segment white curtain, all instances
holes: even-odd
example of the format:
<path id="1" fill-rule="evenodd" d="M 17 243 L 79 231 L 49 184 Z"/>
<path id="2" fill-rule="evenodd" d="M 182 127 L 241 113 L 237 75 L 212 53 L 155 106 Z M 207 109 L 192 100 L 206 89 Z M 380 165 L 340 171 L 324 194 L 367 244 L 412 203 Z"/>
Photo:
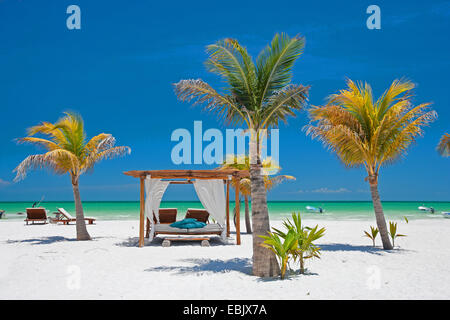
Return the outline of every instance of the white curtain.
<path id="1" fill-rule="evenodd" d="M 203 179 L 196 179 L 193 183 L 195 189 L 199 199 L 204 207 L 209 213 L 216 221 L 220 225 L 224 228 L 222 234 L 222 238 L 225 239 L 226 235 L 226 203 L 225 198 L 224 185 L 223 180 L 219 179 L 213 179 L 209 180 Z"/>
<path id="2" fill-rule="evenodd" d="M 166 189 L 170 182 L 168 181 L 163 181 L 160 179 L 152 179 L 150 175 L 147 175 L 145 182 L 146 199 L 145 200 L 145 216 L 148 217 L 153 226 L 154 223 L 153 218 L 153 212 L 158 224 L 159 222 L 159 208 L 161 201 Z"/>

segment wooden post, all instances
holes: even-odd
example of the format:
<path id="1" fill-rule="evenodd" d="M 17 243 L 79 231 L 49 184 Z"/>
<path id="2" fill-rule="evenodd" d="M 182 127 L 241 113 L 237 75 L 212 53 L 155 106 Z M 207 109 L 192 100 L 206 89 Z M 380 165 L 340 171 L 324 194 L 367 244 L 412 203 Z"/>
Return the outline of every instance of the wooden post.
<path id="1" fill-rule="evenodd" d="M 140 177 L 140 217 L 139 238 L 139 247 L 143 247 L 144 245 L 144 235 L 145 215 L 145 185 L 144 183 L 145 179 L 144 177 Z"/>
<path id="2" fill-rule="evenodd" d="M 230 237 L 230 225 L 229 208 L 229 201 L 230 181 L 231 180 L 227 179 L 226 184 L 226 211 L 227 227 L 226 225 L 227 231 L 227 237 Z"/>
<path id="3" fill-rule="evenodd" d="M 240 184 L 240 180 L 239 178 L 235 178 L 235 198 L 236 218 L 236 244 L 239 245 L 241 244 L 240 233 L 240 207 L 239 194 Z"/>

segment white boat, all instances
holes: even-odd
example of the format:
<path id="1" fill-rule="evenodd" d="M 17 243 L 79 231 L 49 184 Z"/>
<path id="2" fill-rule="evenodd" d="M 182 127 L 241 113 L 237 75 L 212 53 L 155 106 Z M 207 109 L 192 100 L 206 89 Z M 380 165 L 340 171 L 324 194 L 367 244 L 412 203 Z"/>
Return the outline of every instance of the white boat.
<path id="1" fill-rule="evenodd" d="M 434 213 L 434 211 L 435 211 L 433 207 L 430 207 L 420 206 L 419 205 L 418 210 L 428 212 Z"/>
<path id="2" fill-rule="evenodd" d="M 311 206 L 306 206 L 306 209 L 309 211 L 320 213 L 323 213 L 324 210 L 320 207 L 318 208 Z"/>
<path id="3" fill-rule="evenodd" d="M 446 217 L 450 218 L 450 212 L 442 212 L 442 214 Z"/>

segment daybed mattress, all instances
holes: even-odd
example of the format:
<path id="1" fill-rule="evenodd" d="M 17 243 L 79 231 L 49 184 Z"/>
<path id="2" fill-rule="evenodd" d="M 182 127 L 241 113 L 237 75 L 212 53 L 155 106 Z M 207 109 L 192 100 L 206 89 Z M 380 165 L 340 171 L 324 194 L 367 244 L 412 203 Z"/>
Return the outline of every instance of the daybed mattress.
<path id="1" fill-rule="evenodd" d="M 189 235 L 210 234 L 216 234 L 220 235 L 223 231 L 225 229 L 218 224 L 207 224 L 205 227 L 201 228 L 184 229 L 180 228 L 172 227 L 168 224 L 153 224 L 155 235 L 160 234 L 185 234 Z"/>

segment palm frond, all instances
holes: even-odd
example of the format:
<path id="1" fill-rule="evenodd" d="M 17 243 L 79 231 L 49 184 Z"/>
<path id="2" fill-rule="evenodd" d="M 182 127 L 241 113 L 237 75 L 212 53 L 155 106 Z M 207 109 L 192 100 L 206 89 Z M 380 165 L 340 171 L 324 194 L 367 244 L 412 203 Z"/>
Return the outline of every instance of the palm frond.
<path id="1" fill-rule="evenodd" d="M 371 88 L 368 84 L 356 83 L 348 78 L 347 83 L 348 88 L 330 96 L 327 105 L 310 108 L 309 113 L 311 121 L 304 129 L 308 135 L 323 142 L 331 151 L 335 152 L 346 166 L 353 167 L 364 164 L 370 175 L 377 174 L 380 167 L 384 164 L 391 163 L 405 154 L 408 147 L 415 142 L 417 137 L 423 135 L 423 128 L 436 119 L 437 114 L 429 108 L 430 103 L 426 103 L 413 107 L 410 100 L 412 90 L 415 86 L 409 81 L 395 80 L 384 94 L 374 103 Z"/>
<path id="2" fill-rule="evenodd" d="M 408 95 L 399 96 L 412 90 L 416 86 L 412 82 L 405 80 L 400 80 L 396 79 L 380 98 L 377 100 L 376 104 L 378 107 L 378 111 L 381 117 L 387 111 L 392 104 L 400 100 L 407 100 L 411 97 Z"/>
<path id="3" fill-rule="evenodd" d="M 236 40 L 228 38 L 217 42 L 214 44 L 207 46 L 207 53 L 209 54 L 209 58 L 206 63 L 207 69 L 212 72 L 223 76 L 230 86 L 233 94 L 240 104 L 249 106 L 255 104 L 256 98 L 255 94 L 256 84 L 256 72 L 254 64 L 246 49 L 239 44 Z"/>
<path id="4" fill-rule="evenodd" d="M 439 143 L 437 147 L 439 154 L 445 157 L 446 157 L 450 156 L 450 134 L 446 133 L 441 138 Z"/>
<path id="5" fill-rule="evenodd" d="M 292 78 L 292 74 L 291 71 L 296 60 L 302 53 L 304 48 L 305 40 L 303 37 L 296 36 L 291 38 L 285 34 L 276 34 L 272 40 L 271 44 L 266 47 L 259 55 L 256 63 L 257 67 L 258 95 L 259 100 L 257 106 L 262 106 L 265 100 L 270 97 L 276 92 L 282 89 L 289 84 Z"/>
<path id="6" fill-rule="evenodd" d="M 97 163 L 103 160 L 107 159 L 111 159 L 122 156 L 127 155 L 131 153 L 131 149 L 127 146 L 120 146 L 116 147 L 108 148 L 100 152 L 96 153 L 92 153 L 88 156 L 83 164 L 82 168 L 83 172 L 91 170 L 94 166 Z"/>
<path id="7" fill-rule="evenodd" d="M 288 117 L 292 116 L 306 104 L 309 87 L 297 85 L 289 86 L 292 78 L 292 70 L 294 63 L 303 51 L 305 41 L 303 37 L 297 36 L 292 38 L 284 34 L 276 34 L 269 45 L 259 54 L 256 60 L 256 66 L 246 49 L 237 40 L 228 38 L 217 42 L 207 47 L 209 58 L 206 63 L 208 71 L 220 75 L 225 81 L 227 85 L 223 93 L 219 93 L 206 83 L 201 80 L 183 80 L 174 84 L 177 97 L 181 100 L 203 105 L 205 110 L 217 113 L 220 119 L 230 124 L 237 125 L 245 124 L 257 133 L 271 126 L 277 126 L 280 121 L 286 121 Z"/>
<path id="8" fill-rule="evenodd" d="M 393 134 L 391 139 L 389 140 L 389 144 L 384 151 L 381 157 L 381 162 L 387 162 L 392 163 L 397 159 L 405 155 L 407 150 L 409 146 L 415 142 L 417 137 L 423 136 L 424 132 L 423 127 L 427 126 L 437 118 L 437 113 L 434 111 L 430 111 L 424 112 L 425 107 L 426 109 L 427 104 L 423 104 L 425 105 L 421 105 L 421 109 L 419 115 L 409 120 L 404 122 L 399 130 L 396 130 L 395 134 Z"/>
<path id="9" fill-rule="evenodd" d="M 83 120 L 79 114 L 71 112 L 64 112 L 65 116 L 60 119 L 55 125 L 55 130 L 61 131 L 65 138 L 66 142 L 63 148 L 70 151 L 78 157 L 83 155 L 86 136 L 84 130 L 84 124 Z"/>
<path id="10" fill-rule="evenodd" d="M 100 134 L 95 136 L 91 138 L 85 146 L 87 150 L 100 150 L 109 148 L 114 146 L 116 141 L 115 142 L 115 138 L 110 134 L 102 133 Z"/>
<path id="11" fill-rule="evenodd" d="M 261 127 L 265 128 L 268 126 L 278 126 L 279 121 L 286 122 L 288 116 L 296 117 L 294 111 L 299 111 L 307 104 L 308 96 L 309 86 L 306 87 L 302 85 L 289 85 L 277 92 L 269 98 L 262 111 L 262 118 L 263 118 Z"/>
<path id="12" fill-rule="evenodd" d="M 287 175 L 278 175 L 273 177 L 265 176 L 265 186 L 267 190 L 270 190 L 277 186 L 283 182 L 289 180 L 293 181 L 297 179 L 293 176 Z"/>
<path id="13" fill-rule="evenodd" d="M 56 130 L 55 128 L 55 124 L 54 124 L 47 122 L 43 122 L 40 124 L 32 127 L 27 130 L 27 132 L 29 136 L 33 136 L 37 134 L 41 134 L 49 136 L 55 143 L 59 145 L 63 145 L 67 143 L 66 139 L 64 135 L 60 130 Z"/>
<path id="14" fill-rule="evenodd" d="M 226 159 L 222 165 L 217 169 L 229 169 L 231 168 L 241 170 L 250 170 L 250 163 L 248 155 L 236 155 L 232 154 L 230 155 L 226 155 Z M 281 183 L 287 180 L 295 180 L 295 177 L 288 175 L 280 175 L 272 176 L 264 175 L 263 177 L 266 190 L 270 190 Z M 272 158 L 268 157 L 263 161 L 262 165 L 264 170 L 271 171 L 277 170 L 277 172 L 281 170 L 281 168 Z M 244 178 L 240 180 L 240 192 L 244 195 L 251 195 L 251 182 L 249 178 Z M 235 182 L 233 179 L 232 184 L 235 188 Z"/>
<path id="15" fill-rule="evenodd" d="M 59 174 L 70 173 L 72 178 L 76 178 L 81 174 L 88 170 L 92 169 L 95 163 L 99 161 L 130 153 L 130 147 L 114 147 L 116 141 L 112 135 L 103 133 L 93 137 L 89 142 L 85 143 L 84 123 L 82 117 L 75 113 L 66 112 L 64 117 L 60 119 L 54 124 L 48 122 L 44 122 L 28 129 L 29 137 L 17 139 L 18 143 L 30 143 L 44 147 L 48 152 L 44 154 L 31 155 L 25 158 L 14 170 L 16 174 L 15 181 L 21 180 L 25 178 L 28 171 L 35 169 L 48 168 Z M 42 134 L 48 136 L 49 139 L 34 137 L 35 134 Z"/>
<path id="16" fill-rule="evenodd" d="M 19 143 L 28 143 L 36 145 L 43 148 L 47 150 L 54 150 L 59 148 L 61 147 L 54 142 L 46 139 L 34 137 L 23 137 L 25 138 L 20 138 L 15 140 Z"/>
<path id="17" fill-rule="evenodd" d="M 249 125 L 248 119 L 244 109 L 236 103 L 233 97 L 226 95 L 221 95 L 208 84 L 200 79 L 194 80 L 182 80 L 175 84 L 174 85 L 175 92 L 178 98 L 179 99 L 184 102 L 193 102 L 194 105 L 203 105 L 205 110 L 216 113 L 229 123 L 238 124 L 244 121 Z"/>
<path id="18" fill-rule="evenodd" d="M 78 165 L 78 161 L 74 155 L 66 150 L 60 149 L 56 149 L 43 154 L 31 155 L 25 158 L 12 172 L 16 172 L 16 176 L 14 179 L 15 182 L 25 179 L 28 171 L 33 170 L 45 168 L 52 169 L 55 173 L 60 174 L 66 173 Z"/>

